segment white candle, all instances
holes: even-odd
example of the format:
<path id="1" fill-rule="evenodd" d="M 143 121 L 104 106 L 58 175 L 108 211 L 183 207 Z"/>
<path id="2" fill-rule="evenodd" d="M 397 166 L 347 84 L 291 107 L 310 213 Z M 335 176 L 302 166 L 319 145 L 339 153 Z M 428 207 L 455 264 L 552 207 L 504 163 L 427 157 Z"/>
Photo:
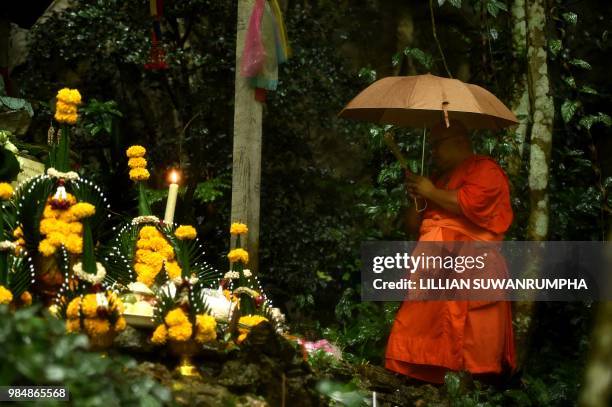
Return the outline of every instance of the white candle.
<path id="1" fill-rule="evenodd" d="M 170 180 L 171 182 L 169 188 L 167 202 L 165 211 L 164 222 L 165 224 L 170 225 L 173 223 L 179 186 L 178 185 L 178 174 L 176 171 L 172 171 L 170 175 Z"/>

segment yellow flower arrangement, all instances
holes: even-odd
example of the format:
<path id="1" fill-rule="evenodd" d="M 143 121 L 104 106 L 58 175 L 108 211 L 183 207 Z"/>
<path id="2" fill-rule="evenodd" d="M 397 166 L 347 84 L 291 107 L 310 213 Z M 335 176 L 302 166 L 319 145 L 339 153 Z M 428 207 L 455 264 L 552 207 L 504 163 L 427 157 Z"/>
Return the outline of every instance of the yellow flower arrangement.
<path id="1" fill-rule="evenodd" d="M 0 183 L 0 200 L 7 200 L 11 199 L 12 196 L 14 191 L 11 185 L 3 182 L 4 183 Z"/>
<path id="2" fill-rule="evenodd" d="M 197 234 L 197 233 L 194 227 L 189 225 L 181 225 L 176 229 L 174 233 L 176 237 L 180 240 L 192 240 L 196 238 Z"/>
<path id="3" fill-rule="evenodd" d="M 165 324 L 160 324 L 155 330 L 153 333 L 151 340 L 154 344 L 161 345 L 165 344 L 167 339 L 167 329 Z"/>
<path id="4" fill-rule="evenodd" d="M 235 235 L 243 235 L 247 233 L 248 229 L 247 225 L 242 223 L 236 222 L 237 223 L 232 223 L 230 229 L 230 234 Z"/>
<path id="5" fill-rule="evenodd" d="M 58 92 L 56 105 L 55 118 L 59 123 L 75 124 L 78 118 L 77 107 L 82 102 L 80 92 L 75 89 L 64 88 Z"/>
<path id="6" fill-rule="evenodd" d="M 126 154 L 128 158 L 133 158 L 144 157 L 146 153 L 146 149 L 142 146 L 138 145 L 133 145 L 126 150 Z"/>
<path id="7" fill-rule="evenodd" d="M 230 251 L 227 256 L 230 262 L 233 263 L 240 261 L 244 264 L 248 264 L 249 258 L 248 252 L 241 248 L 237 248 Z"/>
<path id="8" fill-rule="evenodd" d="M 96 337 L 108 334 L 114 334 L 124 330 L 126 327 L 126 322 L 122 315 L 124 310 L 123 303 L 114 292 L 109 292 L 104 294 L 106 301 L 104 305 L 99 304 L 97 294 L 88 294 L 82 297 L 78 297 L 71 300 L 66 309 L 66 330 L 69 332 L 76 332 L 83 331 L 91 337 Z"/>
<path id="9" fill-rule="evenodd" d="M 13 296 L 10 290 L 9 290 L 3 286 L 0 285 L 0 305 L 4 304 L 8 304 L 13 300 Z"/>
<path id="10" fill-rule="evenodd" d="M 203 343 L 214 341 L 217 337 L 216 326 L 216 321 L 214 317 L 210 315 L 196 315 L 196 341 Z"/>
<path id="11" fill-rule="evenodd" d="M 83 249 L 83 242 L 82 238 L 83 226 L 80 220 L 93 215 L 96 209 L 94 205 L 84 202 L 77 203 L 75 197 L 71 194 L 67 194 L 66 198 L 67 206 L 65 209 L 55 208 L 52 205 L 52 199 L 49 199 L 43 211 L 43 215 L 39 227 L 39 231 L 43 235 L 43 239 L 39 242 L 38 251 L 45 256 L 52 256 L 62 244 L 71 254 L 81 254 Z"/>
<path id="12" fill-rule="evenodd" d="M 248 315 L 240 318 L 238 324 L 239 335 L 236 342 L 240 343 L 245 340 L 252 327 L 255 326 L 263 321 L 268 321 L 268 319 L 260 315 Z"/>
<path id="13" fill-rule="evenodd" d="M 145 181 L 149 179 L 150 175 L 149 171 L 145 168 L 134 168 L 129 171 L 129 175 L 131 180 L 134 181 Z"/>
<path id="14" fill-rule="evenodd" d="M 165 264 L 165 268 L 166 272 L 171 279 L 179 276 L 181 272 L 180 266 L 174 261 L 175 255 L 174 251 L 171 245 L 157 228 L 153 226 L 144 226 L 139 233 L 139 237 L 136 243 L 136 250 L 134 262 L 134 269 L 137 275 L 137 281 L 149 286 L 153 285 L 157 275 Z"/>

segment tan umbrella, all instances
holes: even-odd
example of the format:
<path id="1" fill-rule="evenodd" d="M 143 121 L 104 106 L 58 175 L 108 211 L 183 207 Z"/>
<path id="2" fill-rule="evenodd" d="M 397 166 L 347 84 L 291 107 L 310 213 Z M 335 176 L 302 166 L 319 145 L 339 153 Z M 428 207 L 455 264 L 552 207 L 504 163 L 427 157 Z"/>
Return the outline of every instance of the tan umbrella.
<path id="1" fill-rule="evenodd" d="M 469 129 L 501 129 L 518 123 L 517 118 L 500 100 L 484 88 L 455 79 L 451 79 L 428 74 L 423 75 L 388 77 L 376 81 L 352 99 L 339 114 L 340 117 L 363 120 L 383 124 L 392 124 L 403 126 L 431 128 L 443 120 L 455 119 L 460 121 Z"/>
<path id="2" fill-rule="evenodd" d="M 467 129 L 500 129 L 519 123 L 514 114 L 490 92 L 479 86 L 462 82 L 458 80 L 435 76 L 428 73 L 423 75 L 388 77 L 376 81 L 352 99 L 339 114 L 340 117 L 355 119 L 383 124 L 423 128 L 421 165 L 420 174 L 424 175 L 425 141 L 425 129 L 434 127 L 444 120 L 448 128 L 450 120 L 459 120 Z M 407 161 L 394 141 L 392 132 L 388 131 L 384 136 L 384 140 L 404 169 L 410 171 Z M 423 211 L 428 206 L 426 202 L 424 208 L 419 208 L 417 199 L 414 198 L 417 211 Z"/>

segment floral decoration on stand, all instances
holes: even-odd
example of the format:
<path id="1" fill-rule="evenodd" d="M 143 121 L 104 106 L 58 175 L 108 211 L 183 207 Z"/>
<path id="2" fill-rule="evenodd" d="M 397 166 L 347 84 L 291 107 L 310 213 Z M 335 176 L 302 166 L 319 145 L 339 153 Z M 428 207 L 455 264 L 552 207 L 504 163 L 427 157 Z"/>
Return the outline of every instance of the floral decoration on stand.
<path id="1" fill-rule="evenodd" d="M 230 270 L 225 274 L 222 284 L 225 293 L 228 298 L 238 303 L 239 317 L 237 324 L 237 335 L 236 341 L 239 345 L 245 340 L 253 327 L 264 321 L 268 322 L 280 333 L 284 332 L 284 316 L 278 308 L 274 308 L 271 302 L 266 296 L 258 279 L 250 270 L 245 268 L 249 261 L 249 253 L 241 247 L 241 239 L 246 237 L 248 230 L 247 225 L 236 221 L 230 225 L 230 234 L 235 240 L 235 248 L 230 251 L 227 256 L 230 263 Z"/>
<path id="2" fill-rule="evenodd" d="M 73 274 L 72 267 L 81 260 L 85 238 L 95 240 L 95 231 L 102 230 L 103 222 L 110 217 L 107 211 L 109 207 L 107 201 L 99 187 L 70 170 L 70 136 L 73 125 L 79 120 L 78 107 L 81 103 L 81 96 L 78 90 L 64 88 L 58 92 L 55 113 L 55 118 L 61 129 L 56 133 L 52 126 L 49 131 L 49 140 L 50 148 L 48 166 L 46 173 L 29 179 L 21 183 L 17 188 L 14 199 L 17 207 L 14 236 L 20 249 L 35 267 L 35 282 L 32 288 L 35 295 L 40 297 L 48 306 L 56 297 L 60 288 L 69 284 Z M 84 222 L 90 223 L 91 236 L 86 236 L 84 232 Z"/>
<path id="3" fill-rule="evenodd" d="M 14 225 L 15 219 L 16 208 L 11 199 L 13 196 L 13 189 L 9 183 L 0 183 L 0 305 L 9 305 L 14 308 L 19 306 L 30 305 L 32 302 L 31 294 L 27 291 L 34 276 L 34 269 L 20 246 L 20 239 L 15 242 L 9 239 L 13 237 L 12 229 Z"/>

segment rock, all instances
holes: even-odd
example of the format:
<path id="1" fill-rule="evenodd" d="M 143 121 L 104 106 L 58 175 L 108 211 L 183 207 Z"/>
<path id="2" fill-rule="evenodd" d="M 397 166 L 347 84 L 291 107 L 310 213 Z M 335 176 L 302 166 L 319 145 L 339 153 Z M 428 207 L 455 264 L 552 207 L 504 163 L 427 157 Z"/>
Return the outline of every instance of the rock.
<path id="1" fill-rule="evenodd" d="M 128 352 L 145 353 L 149 353 L 154 350 L 154 346 L 148 340 L 149 335 L 148 331 L 138 330 L 133 327 L 128 325 L 125 330 L 118 334 L 114 342 L 114 346 Z"/>

